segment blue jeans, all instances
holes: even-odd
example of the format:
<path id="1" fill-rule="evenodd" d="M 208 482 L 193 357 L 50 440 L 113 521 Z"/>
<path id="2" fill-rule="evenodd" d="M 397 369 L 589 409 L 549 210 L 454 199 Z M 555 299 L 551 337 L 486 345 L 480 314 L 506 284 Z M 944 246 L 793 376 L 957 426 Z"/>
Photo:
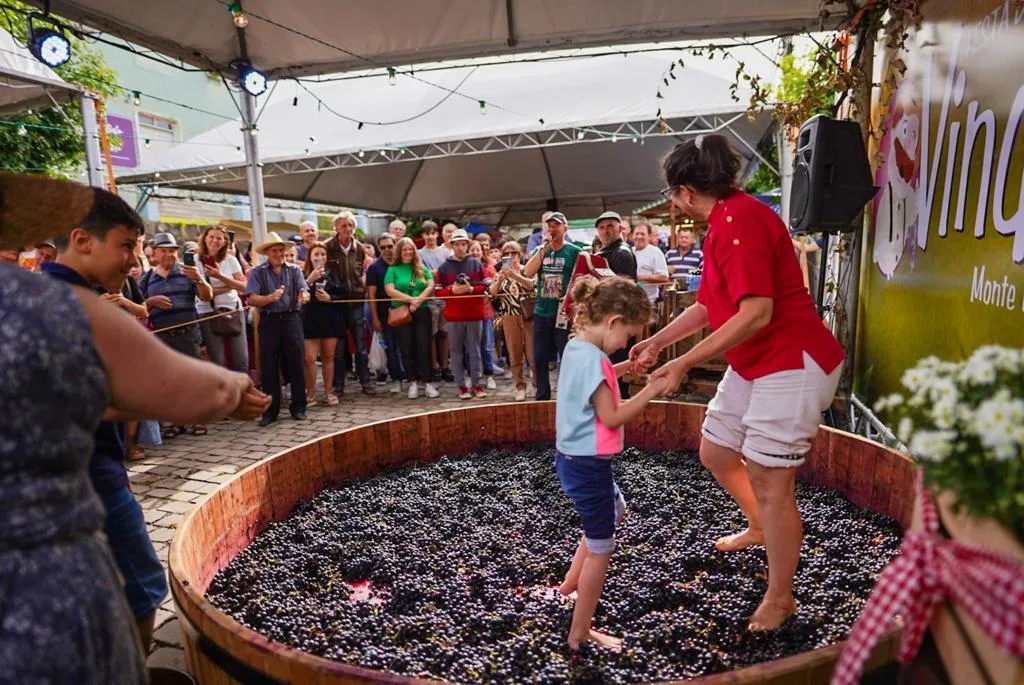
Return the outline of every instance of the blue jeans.
<path id="1" fill-rule="evenodd" d="M 615 547 L 614 537 L 617 520 L 625 513 L 625 502 L 618 485 L 614 482 L 611 457 L 569 456 L 556 452 L 555 466 L 563 491 L 570 499 L 580 517 L 587 549 L 595 553 L 610 553 Z"/>
<path id="2" fill-rule="evenodd" d="M 483 320 L 483 326 L 481 338 L 481 353 L 483 368 L 483 374 L 490 377 L 494 373 L 493 369 L 495 353 L 494 350 L 494 330 L 493 319 L 487 319 Z"/>
<path id="3" fill-rule="evenodd" d="M 536 392 L 535 399 L 539 401 L 551 400 L 551 393 L 549 363 L 554 360 L 556 355 L 561 355 L 568 341 L 568 330 L 557 328 L 555 324 L 556 318 L 535 315 L 533 321 L 533 349 L 535 364 L 535 378 Z"/>
<path id="4" fill-rule="evenodd" d="M 148 534 L 142 509 L 127 486 L 108 492 L 100 493 L 107 513 L 104 530 L 118 568 L 125 580 L 125 591 L 134 616 L 138 620 L 146 617 L 157 609 L 169 591 L 163 568 Z"/>

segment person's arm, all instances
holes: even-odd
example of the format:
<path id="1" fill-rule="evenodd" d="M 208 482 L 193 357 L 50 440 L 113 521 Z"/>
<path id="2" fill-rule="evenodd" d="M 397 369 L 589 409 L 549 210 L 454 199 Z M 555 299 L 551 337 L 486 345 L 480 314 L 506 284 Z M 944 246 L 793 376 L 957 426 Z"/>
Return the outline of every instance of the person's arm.
<path id="1" fill-rule="evenodd" d="M 173 350 L 137 324 L 128 322 L 116 307 L 102 301 L 86 288 L 74 287 L 75 292 L 90 322 L 97 351 L 106 373 L 113 411 L 125 419 L 157 419 L 181 425 L 207 424 L 228 416 L 246 420 L 259 416 L 269 406 L 270 398 L 255 389 L 249 376 L 191 358 Z"/>
<path id="2" fill-rule="evenodd" d="M 421 294 L 415 298 L 412 304 L 412 309 L 415 310 L 419 308 L 426 301 L 432 297 L 434 290 L 434 282 L 429 276 L 429 271 L 426 272 L 427 278 L 427 284 Z"/>
<path id="3" fill-rule="evenodd" d="M 523 269 L 524 275 L 529 278 L 536 276 L 541 267 L 544 253 L 548 248 L 548 244 L 545 240 L 529 259 Z"/>
<path id="4" fill-rule="evenodd" d="M 747 340 L 755 335 L 771 322 L 774 302 L 773 298 L 750 296 L 742 299 L 739 304 L 739 311 L 710 335 L 680 357 L 664 365 L 652 374 L 651 379 L 662 379 L 669 384 L 665 391 L 666 393 L 674 391 L 688 370 L 698 364 L 727 351 Z"/>
<path id="5" fill-rule="evenodd" d="M 661 380 L 648 383 L 641 391 L 628 400 L 616 406 L 613 393 L 607 383 L 602 383 L 593 394 L 591 399 L 598 417 L 603 424 L 610 428 L 617 428 L 631 421 L 642 413 L 649 402 L 665 391 L 665 381 Z"/>
<path id="6" fill-rule="evenodd" d="M 197 266 L 182 266 L 182 273 L 196 284 L 197 296 L 201 301 L 210 302 L 213 298 L 213 290 L 209 283 L 204 280 L 201 268 L 198 264 Z"/>
<path id="7" fill-rule="evenodd" d="M 685 338 L 701 330 L 708 325 L 708 316 L 706 307 L 702 304 L 696 303 L 686 309 L 662 329 L 649 338 L 638 342 L 630 349 L 630 361 L 638 361 L 646 350 L 651 356 L 656 357 L 659 351 L 668 345 Z"/>

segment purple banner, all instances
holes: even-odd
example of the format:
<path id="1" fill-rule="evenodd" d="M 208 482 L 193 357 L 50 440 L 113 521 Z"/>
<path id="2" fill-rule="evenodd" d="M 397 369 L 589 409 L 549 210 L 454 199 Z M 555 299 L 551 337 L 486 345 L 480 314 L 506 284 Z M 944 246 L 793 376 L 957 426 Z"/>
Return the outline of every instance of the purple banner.
<path id="1" fill-rule="evenodd" d="M 139 165 L 138 156 L 138 150 L 134 119 L 113 115 L 107 115 L 108 136 L 111 140 L 110 150 L 113 167 L 130 168 L 135 168 Z M 121 141 L 116 144 L 115 137 Z"/>

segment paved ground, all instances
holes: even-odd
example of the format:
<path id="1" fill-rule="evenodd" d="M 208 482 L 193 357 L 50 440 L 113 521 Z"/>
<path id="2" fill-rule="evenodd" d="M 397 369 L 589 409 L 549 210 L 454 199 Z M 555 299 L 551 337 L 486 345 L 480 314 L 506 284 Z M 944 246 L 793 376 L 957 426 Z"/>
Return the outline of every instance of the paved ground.
<path id="1" fill-rule="evenodd" d="M 145 447 L 147 458 L 130 463 L 130 475 L 133 489 L 143 508 L 150 533 L 158 554 L 166 566 L 169 546 L 177 525 L 196 503 L 244 468 L 293 446 L 323 435 L 374 421 L 423 412 L 466 405 L 472 402 L 512 401 L 513 386 L 510 381 L 498 380 L 498 390 L 490 391 L 487 400 L 459 401 L 454 384 L 444 384 L 440 388 L 442 395 L 434 400 L 425 399 L 422 389 L 418 400 L 409 400 L 405 394 L 390 394 L 385 387 L 377 387 L 377 396 L 366 396 L 350 390 L 336 407 L 316 406 L 308 411 L 308 421 L 300 422 L 285 418 L 266 428 L 259 428 L 255 422 L 247 423 L 225 421 L 209 426 L 209 434 L 205 436 L 180 435 L 157 447 Z M 153 648 L 149 660 L 150 665 L 159 665 L 185 669 L 181 631 L 169 596 L 157 614 Z"/>

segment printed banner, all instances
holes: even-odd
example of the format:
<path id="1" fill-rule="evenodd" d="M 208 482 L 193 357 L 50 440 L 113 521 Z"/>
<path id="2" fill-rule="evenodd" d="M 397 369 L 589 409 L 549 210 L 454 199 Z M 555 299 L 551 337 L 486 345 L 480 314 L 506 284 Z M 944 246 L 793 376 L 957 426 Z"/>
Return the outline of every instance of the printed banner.
<path id="1" fill-rule="evenodd" d="M 107 126 L 108 136 L 111 140 L 110 146 L 111 160 L 114 167 L 127 168 L 135 168 L 139 165 L 136 133 L 133 119 L 115 115 L 107 114 Z"/>
<path id="2" fill-rule="evenodd" d="M 880 142 L 876 183 L 881 189 L 871 206 L 874 223 L 864 255 L 867 271 L 861 283 L 858 371 L 862 392 L 870 398 L 899 389 L 902 372 L 927 355 L 960 360 L 985 343 L 1024 347 L 1024 142 L 1020 129 L 1024 112 L 1024 3 L 933 0 L 922 5 L 923 26 L 908 39 L 907 72 L 894 93 L 882 93 L 884 136 Z"/>

